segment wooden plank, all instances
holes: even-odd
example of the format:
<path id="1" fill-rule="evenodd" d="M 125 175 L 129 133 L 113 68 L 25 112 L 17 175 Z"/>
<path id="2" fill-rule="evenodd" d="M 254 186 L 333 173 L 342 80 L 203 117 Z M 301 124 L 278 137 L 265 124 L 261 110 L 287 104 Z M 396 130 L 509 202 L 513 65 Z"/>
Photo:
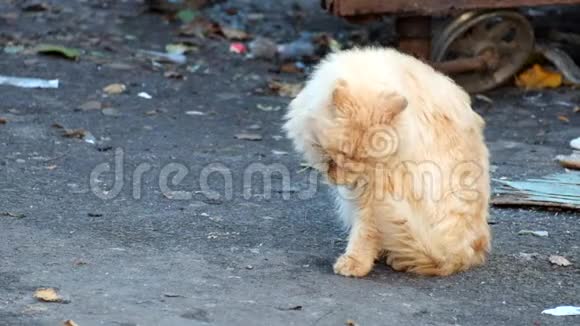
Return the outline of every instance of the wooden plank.
<path id="1" fill-rule="evenodd" d="M 410 15 L 419 15 L 430 16 L 443 15 L 458 11 L 462 11 L 480 9 L 494 9 L 524 7 L 530 7 L 550 5 L 565 5 L 580 4 L 580 0 L 422 0 L 322 0 L 323 7 L 334 15 L 347 17 L 354 16 L 385 14 Z"/>
<path id="2" fill-rule="evenodd" d="M 498 207 L 535 207 L 550 208 L 572 210 L 580 210 L 580 206 L 572 204 L 566 203 L 539 201 L 530 200 L 522 198 L 515 196 L 503 196 L 499 197 L 495 197 L 491 199 L 491 205 Z"/>

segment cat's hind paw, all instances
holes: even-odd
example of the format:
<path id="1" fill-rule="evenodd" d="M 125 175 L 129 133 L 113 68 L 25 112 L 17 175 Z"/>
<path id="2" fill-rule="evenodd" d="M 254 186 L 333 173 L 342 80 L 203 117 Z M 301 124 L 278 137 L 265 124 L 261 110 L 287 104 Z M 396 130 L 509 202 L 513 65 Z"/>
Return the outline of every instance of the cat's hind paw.
<path id="1" fill-rule="evenodd" d="M 352 256 L 344 253 L 341 257 L 339 257 L 334 265 L 334 270 L 335 274 L 337 274 L 349 277 L 362 277 L 367 275 L 371 271 L 372 267 L 372 263 L 365 263 L 357 259 Z"/>

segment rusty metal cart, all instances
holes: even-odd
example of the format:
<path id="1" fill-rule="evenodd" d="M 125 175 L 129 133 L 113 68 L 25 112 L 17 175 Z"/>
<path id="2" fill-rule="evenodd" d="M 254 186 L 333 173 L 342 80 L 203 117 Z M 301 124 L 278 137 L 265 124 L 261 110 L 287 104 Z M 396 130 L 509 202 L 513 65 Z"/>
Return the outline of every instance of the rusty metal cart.
<path id="1" fill-rule="evenodd" d="M 580 4 L 580 0 L 359 0 L 321 0 L 322 7 L 334 15 L 358 22 L 386 15 L 397 15 L 396 29 L 399 39 L 398 45 L 401 50 L 430 62 L 437 69 L 450 75 L 469 92 L 480 92 L 489 90 L 507 81 L 524 66 L 534 48 L 534 31 L 527 18 L 515 9 L 521 7 L 532 7 L 550 5 L 565 5 Z M 432 41 L 431 17 L 452 15 L 456 16 Z"/>

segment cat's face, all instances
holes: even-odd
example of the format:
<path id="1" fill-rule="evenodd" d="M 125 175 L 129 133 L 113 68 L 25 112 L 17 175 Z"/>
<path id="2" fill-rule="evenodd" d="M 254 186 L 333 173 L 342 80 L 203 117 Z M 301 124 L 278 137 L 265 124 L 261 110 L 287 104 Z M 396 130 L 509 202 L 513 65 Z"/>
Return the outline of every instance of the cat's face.
<path id="1" fill-rule="evenodd" d="M 327 175 L 330 182 L 343 185 L 353 185 L 365 175 L 365 170 L 375 163 L 381 163 L 387 157 L 395 153 L 398 146 L 398 139 L 393 124 L 394 120 L 404 109 L 408 104 L 402 96 L 396 94 L 374 93 L 352 93 L 345 81 L 339 81 L 333 93 L 332 101 L 335 117 L 331 127 L 321 130 L 319 136 L 321 148 L 328 160 L 328 168 Z"/>
<path id="2" fill-rule="evenodd" d="M 323 145 L 325 154 L 328 158 L 328 177 L 331 182 L 335 184 L 346 185 L 354 184 L 364 173 L 367 166 L 368 158 L 365 146 L 363 143 L 366 136 L 364 130 L 345 121 L 341 121 L 337 126 L 326 130 L 326 140 Z"/>

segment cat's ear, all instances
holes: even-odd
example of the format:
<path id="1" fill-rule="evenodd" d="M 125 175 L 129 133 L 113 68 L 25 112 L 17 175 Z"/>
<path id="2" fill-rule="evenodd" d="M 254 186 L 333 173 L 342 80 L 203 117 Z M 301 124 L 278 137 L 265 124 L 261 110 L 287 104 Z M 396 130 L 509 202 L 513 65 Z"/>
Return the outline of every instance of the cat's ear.
<path id="1" fill-rule="evenodd" d="M 394 92 L 388 93 L 382 93 L 380 96 L 380 103 L 379 103 L 381 111 L 380 123 L 388 123 L 391 121 L 402 112 L 403 112 L 408 105 L 408 102 L 406 98 L 398 93 Z"/>
<path id="2" fill-rule="evenodd" d="M 336 109 L 337 113 L 345 117 L 349 117 L 354 115 L 354 103 L 353 98 L 350 91 L 348 83 L 344 79 L 339 79 L 336 83 L 335 87 L 332 94 L 332 106 Z"/>

